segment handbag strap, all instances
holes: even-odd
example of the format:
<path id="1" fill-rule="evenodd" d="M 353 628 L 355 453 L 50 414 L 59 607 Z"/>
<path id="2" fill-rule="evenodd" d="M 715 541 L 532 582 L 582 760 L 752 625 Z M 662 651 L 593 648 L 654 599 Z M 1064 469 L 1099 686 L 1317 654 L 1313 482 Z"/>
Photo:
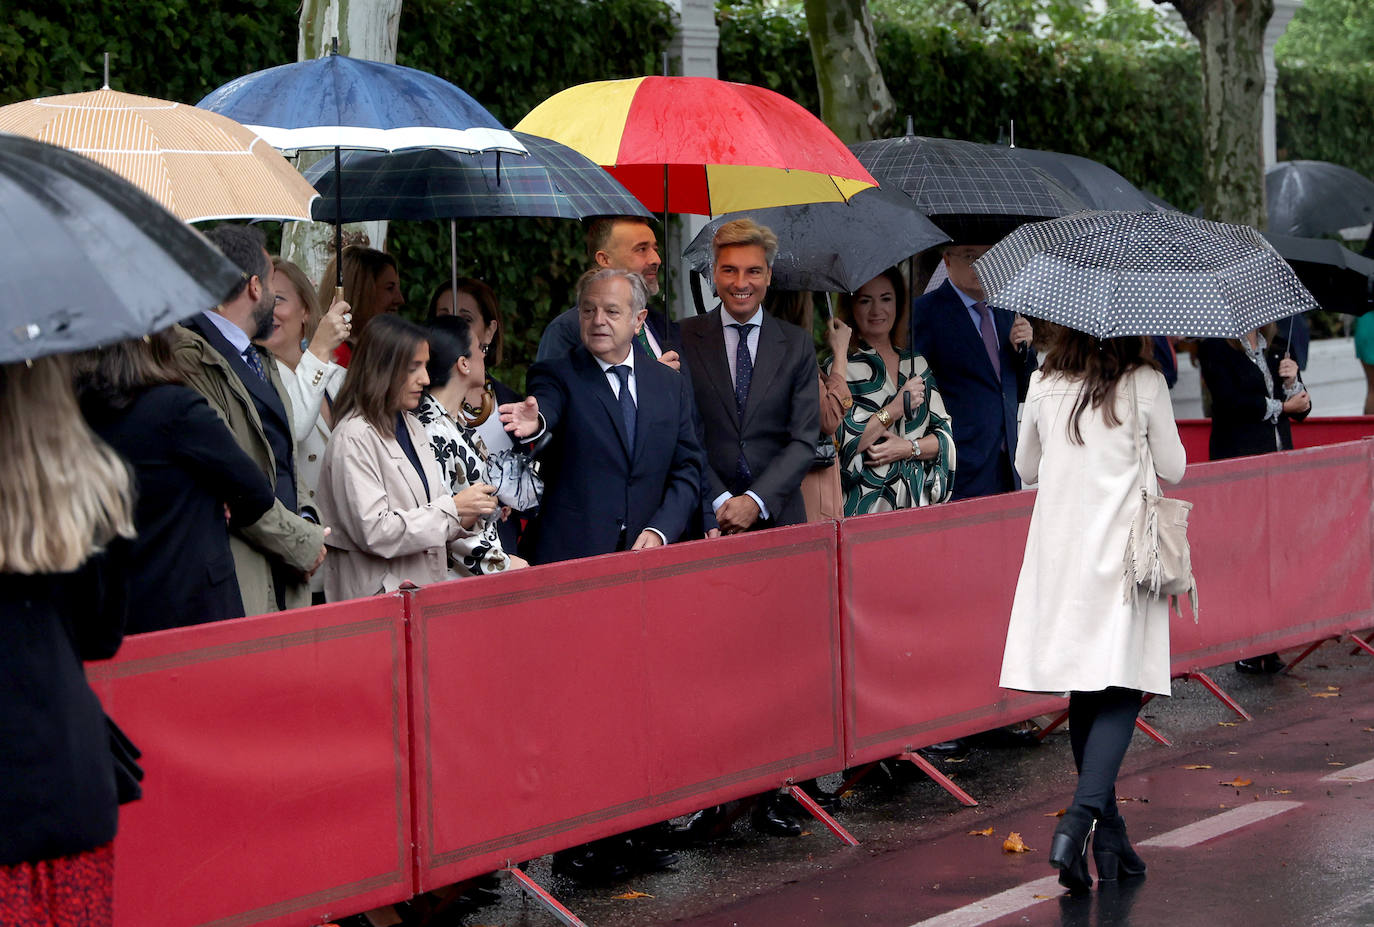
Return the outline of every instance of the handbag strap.
<path id="1" fill-rule="evenodd" d="M 1128 390 L 1130 395 L 1133 415 L 1131 424 L 1138 464 L 1141 490 L 1142 494 L 1148 494 L 1148 482 L 1144 448 L 1141 442 L 1139 424 L 1140 417 L 1134 379 L 1136 367 L 1127 373 L 1128 383 Z"/>

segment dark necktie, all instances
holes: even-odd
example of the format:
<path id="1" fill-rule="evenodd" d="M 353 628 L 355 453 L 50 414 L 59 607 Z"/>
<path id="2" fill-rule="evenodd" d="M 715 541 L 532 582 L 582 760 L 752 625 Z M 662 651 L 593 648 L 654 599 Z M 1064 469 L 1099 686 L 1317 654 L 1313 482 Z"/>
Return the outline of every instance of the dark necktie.
<path id="1" fill-rule="evenodd" d="M 270 382 L 266 371 L 263 365 L 260 357 L 254 346 L 250 345 L 244 352 L 242 356 L 248 367 L 265 383 Z"/>
<path id="2" fill-rule="evenodd" d="M 742 422 L 752 379 L 752 359 L 749 351 L 748 338 L 755 325 L 734 323 L 733 326 L 738 330 L 739 336 L 736 352 L 735 396 L 738 416 Z M 737 458 L 736 482 L 741 493 L 752 483 L 752 475 L 742 445 Z"/>
<path id="3" fill-rule="evenodd" d="M 657 359 L 659 355 L 654 349 L 649 340 L 647 332 L 647 326 L 642 326 L 637 334 L 636 339 L 644 350 L 648 355 Z"/>
<path id="4" fill-rule="evenodd" d="M 630 390 L 629 379 L 631 368 L 627 365 L 614 365 L 610 368 L 617 376 L 620 382 L 619 397 L 619 403 L 626 430 L 629 447 L 633 450 L 635 439 L 635 433 L 637 412 L 635 402 Z"/>
<path id="5" fill-rule="evenodd" d="M 990 310 L 985 301 L 978 301 L 973 305 L 980 317 L 979 330 L 996 377 L 1000 380 L 1000 351 L 995 327 Z"/>

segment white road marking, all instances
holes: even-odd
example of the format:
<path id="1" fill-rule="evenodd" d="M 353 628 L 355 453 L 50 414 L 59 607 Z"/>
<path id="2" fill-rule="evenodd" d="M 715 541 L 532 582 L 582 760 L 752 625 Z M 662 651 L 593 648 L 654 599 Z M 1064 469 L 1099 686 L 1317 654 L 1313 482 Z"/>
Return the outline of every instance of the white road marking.
<path id="1" fill-rule="evenodd" d="M 1138 846 L 1179 848 L 1190 847 L 1301 806 L 1302 802 L 1288 801 L 1265 801 L 1251 803 L 1165 833 L 1141 842 Z"/>
<path id="2" fill-rule="evenodd" d="M 1327 775 L 1322 777 L 1320 781 L 1331 781 L 1364 782 L 1374 779 L 1374 759 L 1353 766 L 1336 770 Z"/>
<path id="3" fill-rule="evenodd" d="M 1063 889 L 1058 885 L 1057 876 L 1049 876 L 1013 888 L 920 922 L 911 927 L 977 927 L 1016 912 L 1040 902 L 1063 894 Z"/>

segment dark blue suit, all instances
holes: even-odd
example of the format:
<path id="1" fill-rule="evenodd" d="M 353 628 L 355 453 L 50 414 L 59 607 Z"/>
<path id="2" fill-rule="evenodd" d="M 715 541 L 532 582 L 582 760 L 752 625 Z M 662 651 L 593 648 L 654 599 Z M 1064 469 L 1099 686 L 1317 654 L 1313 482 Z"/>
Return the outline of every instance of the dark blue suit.
<path id="1" fill-rule="evenodd" d="M 1014 350 L 1008 341 L 1014 318 L 1011 312 L 993 307 L 992 313 L 1000 351 L 1001 375 L 998 379 L 976 325 L 952 284 L 947 281 L 937 289 L 913 301 L 911 317 L 911 345 L 914 352 L 926 358 L 951 418 L 958 465 L 952 496 L 955 500 L 1011 491 L 1020 487 L 1011 463 L 1015 453 L 1017 433 L 1017 406 L 1026 394 L 1030 375 L 1037 365 L 1033 350 Z"/>
<path id="2" fill-rule="evenodd" d="M 532 562 L 540 564 L 628 549 L 646 527 L 656 528 L 670 544 L 680 538 L 699 504 L 702 458 L 693 420 L 690 386 L 684 376 L 652 358 L 637 345 L 633 345 L 637 402 L 635 446 L 631 449 L 619 404 L 605 373 L 584 346 L 564 357 L 536 363 L 528 372 L 528 392 L 536 398 L 551 439 L 541 454 L 545 488 L 530 547 Z"/>

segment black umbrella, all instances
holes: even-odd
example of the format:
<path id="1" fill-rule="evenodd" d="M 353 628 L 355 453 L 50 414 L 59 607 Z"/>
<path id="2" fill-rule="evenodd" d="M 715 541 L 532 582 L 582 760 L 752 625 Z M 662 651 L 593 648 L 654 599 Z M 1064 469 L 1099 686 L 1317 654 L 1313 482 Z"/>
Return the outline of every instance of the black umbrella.
<path id="1" fill-rule="evenodd" d="M 1086 206 L 1054 179 L 1033 166 L 1014 157 L 1005 147 L 909 135 L 851 145 L 852 151 L 880 184 L 894 186 L 913 198 L 922 211 L 956 240 L 973 243 L 994 243 L 1021 223 L 1066 215 Z"/>
<path id="2" fill-rule="evenodd" d="M 1355 252 L 1335 240 L 1296 237 L 1265 232 L 1265 237 L 1275 249 L 1293 268 L 1301 282 L 1312 294 L 1323 309 L 1357 315 L 1370 310 L 1370 278 L 1374 271 L 1374 261 Z"/>
<path id="3" fill-rule="evenodd" d="M 540 217 L 579 219 L 602 215 L 635 215 L 650 219 L 655 217 L 618 181 L 603 168 L 571 148 L 548 139 L 517 132 L 512 134 L 529 150 L 529 157 L 502 156 L 498 153 L 468 153 L 437 149 L 421 149 L 390 153 L 351 151 L 342 155 L 342 222 L 379 219 L 420 220 L 465 218 Z M 335 203 L 336 169 L 327 159 L 306 170 L 305 176 L 320 193 L 312 213 L 317 221 L 337 222 Z"/>
<path id="4" fill-rule="evenodd" d="M 1149 211 L 1155 208 L 1150 198 L 1124 177 L 1106 165 L 1085 157 L 1059 152 L 1011 147 L 1008 152 L 1015 158 L 1037 168 L 1056 180 L 1079 199 L 1088 209 L 1105 210 Z"/>
<path id="5" fill-rule="evenodd" d="M 1276 163 L 1266 171 L 1265 186 L 1268 208 L 1268 230 L 1279 234 L 1312 238 L 1338 233 L 1343 229 L 1367 225 L 1374 221 L 1374 183 L 1353 170 L 1325 161 L 1298 160 Z"/>
<path id="6" fill-rule="evenodd" d="M 83 350 L 154 332 L 217 304 L 241 278 L 241 272 L 203 237 L 121 177 L 79 154 L 32 139 L 0 133 L 0 255 L 4 255 L 3 274 L 10 296 L 0 306 L 0 364 Z"/>
<path id="7" fill-rule="evenodd" d="M 949 241 L 949 237 L 925 217 L 911 198 L 897 191 L 874 187 L 854 195 L 849 202 L 823 203 L 766 208 L 723 214 L 706 225 L 682 254 L 695 271 L 710 278 L 713 255 L 711 241 L 720 225 L 735 219 L 749 218 L 772 229 L 779 237 L 779 250 L 772 269 L 772 284 L 780 289 L 799 291 L 853 292 L 887 268 L 925 249 Z"/>
<path id="8" fill-rule="evenodd" d="M 990 304 L 1080 330 L 1101 338 L 1135 335 L 1170 335 L 1235 338 L 1268 323 L 1318 306 L 1288 265 L 1254 228 L 1207 221 L 1179 213 L 1086 212 L 1060 219 L 1024 225 L 990 250 L 974 264 Z"/>

